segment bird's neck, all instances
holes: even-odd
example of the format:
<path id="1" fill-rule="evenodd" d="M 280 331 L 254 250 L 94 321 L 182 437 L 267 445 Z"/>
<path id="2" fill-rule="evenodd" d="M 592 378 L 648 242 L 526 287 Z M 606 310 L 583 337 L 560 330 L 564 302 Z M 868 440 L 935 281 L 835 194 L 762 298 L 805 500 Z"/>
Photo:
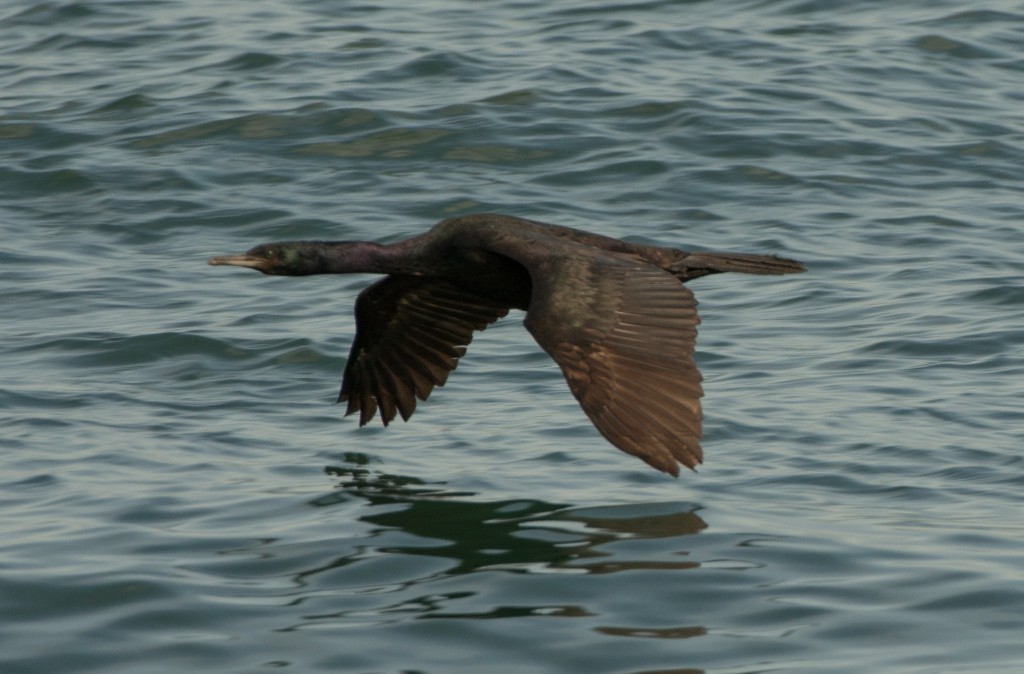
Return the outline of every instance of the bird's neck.
<path id="1" fill-rule="evenodd" d="M 320 242 L 320 268 L 317 273 L 372 273 L 379 274 L 414 273 L 418 271 L 415 256 L 410 256 L 404 241 L 396 244 L 383 244 L 372 242 L 354 241 Z"/>

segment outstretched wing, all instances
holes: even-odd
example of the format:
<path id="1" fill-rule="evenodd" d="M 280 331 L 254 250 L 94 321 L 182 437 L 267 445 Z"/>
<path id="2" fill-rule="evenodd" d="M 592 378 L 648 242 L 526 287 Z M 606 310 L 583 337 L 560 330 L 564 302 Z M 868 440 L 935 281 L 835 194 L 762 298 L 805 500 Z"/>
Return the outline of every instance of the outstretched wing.
<path id="1" fill-rule="evenodd" d="M 535 277 L 534 296 L 524 324 L 547 353 L 559 364 L 573 393 L 597 429 L 616 447 L 636 456 L 658 469 L 678 476 L 680 462 L 691 469 L 701 462 L 701 376 L 692 358 L 699 318 L 693 293 L 670 274 L 641 262 L 603 254 L 569 259 Z"/>
<path id="2" fill-rule="evenodd" d="M 371 421 L 378 409 L 385 427 L 399 414 L 406 421 L 415 410 L 417 398 L 425 401 L 435 386 L 442 386 L 471 341 L 474 330 L 480 330 L 509 312 L 507 307 L 467 292 L 445 281 L 391 274 L 360 292 L 356 302 L 356 335 L 344 373 L 339 400 L 348 402 L 346 415 L 358 412 L 361 426 Z"/>

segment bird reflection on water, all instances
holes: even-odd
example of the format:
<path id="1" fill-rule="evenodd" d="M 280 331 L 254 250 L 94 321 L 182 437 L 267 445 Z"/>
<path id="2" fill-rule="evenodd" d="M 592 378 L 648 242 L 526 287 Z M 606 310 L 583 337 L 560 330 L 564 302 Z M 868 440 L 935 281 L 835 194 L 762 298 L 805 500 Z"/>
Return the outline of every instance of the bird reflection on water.
<path id="1" fill-rule="evenodd" d="M 529 499 L 494 501 L 473 500 L 474 493 L 449 491 L 443 484 L 431 484 L 417 478 L 383 473 L 362 467 L 330 466 L 324 470 L 341 481 L 335 490 L 311 502 L 318 507 L 331 507 L 358 497 L 373 506 L 396 505 L 405 506 L 359 517 L 362 521 L 401 531 L 421 539 L 424 545 L 390 546 L 390 552 L 447 557 L 457 562 L 447 573 L 466 573 L 482 569 L 535 570 L 603 574 L 640 569 L 690 569 L 700 567 L 699 562 L 680 558 L 660 561 L 620 559 L 601 548 L 619 540 L 670 539 L 698 534 L 709 525 L 696 513 L 700 506 L 690 503 L 643 503 L 603 507 L 578 507 Z"/>

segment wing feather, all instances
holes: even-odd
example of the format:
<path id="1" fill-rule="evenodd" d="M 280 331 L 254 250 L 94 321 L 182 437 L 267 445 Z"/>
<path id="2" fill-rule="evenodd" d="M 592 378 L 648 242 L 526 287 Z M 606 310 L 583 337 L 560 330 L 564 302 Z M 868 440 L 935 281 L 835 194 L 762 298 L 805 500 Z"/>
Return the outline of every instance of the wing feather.
<path id="1" fill-rule="evenodd" d="M 446 281 L 391 274 L 362 291 L 356 302 L 357 331 L 343 377 L 339 402 L 347 401 L 346 415 L 358 413 L 360 425 L 366 425 L 378 412 L 385 427 L 399 414 L 406 421 L 413 414 L 418 400 L 426 400 L 435 386 L 443 386 L 475 332 L 508 313 L 508 307 L 465 291 Z"/>
<path id="2" fill-rule="evenodd" d="M 534 296 L 525 324 L 538 342 L 560 366 L 570 388 L 597 429 L 616 447 L 641 459 L 658 469 L 678 476 L 680 463 L 692 469 L 702 461 L 701 377 L 692 357 L 699 319 L 693 294 L 669 273 L 641 262 L 607 255 L 594 255 L 582 259 L 566 258 L 557 270 L 535 282 Z"/>

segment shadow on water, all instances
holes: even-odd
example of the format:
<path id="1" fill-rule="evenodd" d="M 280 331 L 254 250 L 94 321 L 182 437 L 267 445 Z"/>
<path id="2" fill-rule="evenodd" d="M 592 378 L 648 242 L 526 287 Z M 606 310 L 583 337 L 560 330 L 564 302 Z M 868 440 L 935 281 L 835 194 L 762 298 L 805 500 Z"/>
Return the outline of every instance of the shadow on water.
<path id="1" fill-rule="evenodd" d="M 495 501 L 474 501 L 472 492 L 447 490 L 443 484 L 431 484 L 414 477 L 372 472 L 362 467 L 330 466 L 324 471 L 342 480 L 336 490 L 315 500 L 312 505 L 323 507 L 360 497 L 372 505 L 401 506 L 361 517 L 362 521 L 440 543 L 433 545 L 391 546 L 388 552 L 449 558 L 456 564 L 446 572 L 451 576 L 483 569 L 525 572 L 570 572 L 598 574 L 634 569 L 685 569 L 699 566 L 695 561 L 657 560 L 611 561 L 601 547 L 619 539 L 665 539 L 691 535 L 707 528 L 694 503 L 645 503 L 603 507 L 573 507 L 566 504 L 527 499 Z"/>

